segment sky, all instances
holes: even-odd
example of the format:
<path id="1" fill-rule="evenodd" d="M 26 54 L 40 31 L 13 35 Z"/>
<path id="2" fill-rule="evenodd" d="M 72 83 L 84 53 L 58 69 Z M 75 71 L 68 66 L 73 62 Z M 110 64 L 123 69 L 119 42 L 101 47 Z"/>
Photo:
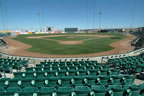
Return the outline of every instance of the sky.
<path id="1" fill-rule="evenodd" d="M 144 0 L 0 0 L 0 30 L 24 30 L 28 29 L 35 30 L 48 26 L 49 27 L 53 27 L 56 29 L 63 29 L 67 27 L 79 27 L 77 28 L 82 29 L 99 28 L 101 25 L 101 28 L 119 28 L 136 27 L 140 27 L 144 26 Z M 98 13 L 102 13 L 101 15 Z"/>

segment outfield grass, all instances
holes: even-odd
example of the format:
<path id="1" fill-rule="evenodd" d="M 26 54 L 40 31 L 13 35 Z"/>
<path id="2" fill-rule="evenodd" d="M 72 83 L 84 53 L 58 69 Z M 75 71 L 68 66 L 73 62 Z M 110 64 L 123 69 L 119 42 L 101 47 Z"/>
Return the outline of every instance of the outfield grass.
<path id="1" fill-rule="evenodd" d="M 38 36 L 45 36 L 45 34 L 29 35 L 20 35 L 15 38 L 14 39 L 21 42 L 31 45 L 32 45 L 32 48 L 26 50 L 28 51 L 40 53 L 49 54 L 66 55 L 86 54 L 93 53 L 101 52 L 111 50 L 114 48 L 108 45 L 110 45 L 110 44 L 125 38 L 127 37 L 121 34 L 111 33 L 102 34 L 98 33 L 84 33 L 82 34 L 48 34 L 51 35 L 66 35 L 68 36 L 54 37 L 47 37 L 40 39 L 29 39 L 25 37 Z M 54 40 L 58 40 L 67 41 L 81 40 L 90 39 L 93 38 L 95 39 L 91 40 L 84 41 L 84 43 L 77 45 L 62 45 L 57 42 L 58 41 L 51 41 Z M 76 36 L 79 35 L 113 35 L 114 37 L 105 38 L 101 38 L 92 36 L 93 37 L 85 36 Z M 70 37 L 75 37 L 73 38 L 68 38 Z M 52 40 L 48 40 L 51 39 L 53 39 Z"/>

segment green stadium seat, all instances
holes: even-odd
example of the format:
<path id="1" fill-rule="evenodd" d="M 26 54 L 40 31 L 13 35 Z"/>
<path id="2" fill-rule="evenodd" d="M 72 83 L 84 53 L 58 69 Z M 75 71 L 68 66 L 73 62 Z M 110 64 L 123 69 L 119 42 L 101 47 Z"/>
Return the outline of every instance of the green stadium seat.
<path id="1" fill-rule="evenodd" d="M 67 76 L 69 74 L 65 71 L 59 71 L 57 72 L 58 76 Z"/>
<path id="2" fill-rule="evenodd" d="M 84 76 L 88 75 L 88 71 L 86 70 L 79 70 L 78 73 L 78 75 L 83 76 Z"/>
<path id="3" fill-rule="evenodd" d="M 75 96 L 75 94 L 72 87 L 58 87 L 57 91 L 56 89 L 56 93 L 57 95 L 55 96 Z"/>
<path id="4" fill-rule="evenodd" d="M 35 87 L 27 87 L 23 88 L 21 94 L 20 92 L 20 96 L 38 96 L 39 89 Z"/>
<path id="5" fill-rule="evenodd" d="M 13 78 L 15 79 L 11 79 L 9 82 L 8 87 L 21 87 L 21 79 L 17 78 Z"/>
<path id="6" fill-rule="evenodd" d="M 72 76 L 65 76 L 61 77 L 61 86 L 64 87 L 71 87 L 72 86 L 74 82 L 71 80 L 73 80 Z"/>
<path id="7" fill-rule="evenodd" d="M 106 75 L 102 75 L 104 76 L 99 76 L 100 80 L 100 84 L 103 85 L 108 85 L 110 82 L 110 77 Z"/>
<path id="8" fill-rule="evenodd" d="M 41 87 L 38 93 L 38 96 L 56 96 L 56 94 L 55 91 L 54 93 L 55 89 L 54 87 Z"/>
<path id="9" fill-rule="evenodd" d="M 48 77 L 52 77 L 56 76 L 56 72 L 58 71 L 48 71 Z"/>
<path id="10" fill-rule="evenodd" d="M 96 76 L 100 74 L 100 71 L 96 70 L 89 70 L 90 74 L 91 75 L 92 75 Z"/>
<path id="11" fill-rule="evenodd" d="M 120 74 L 120 70 L 118 69 L 111 69 L 110 71 L 110 75 L 119 75 Z"/>
<path id="12" fill-rule="evenodd" d="M 0 79 L 0 87 L 4 87 L 4 88 L 8 87 L 9 83 L 10 78 L 9 80 L 8 78 L 6 79 Z"/>
<path id="13" fill-rule="evenodd" d="M 63 67 L 63 66 L 59 68 L 59 71 L 67 71 L 68 69 L 67 68 L 69 67 Z"/>
<path id="14" fill-rule="evenodd" d="M 44 71 L 42 72 L 36 72 L 37 76 L 36 74 L 36 78 L 43 78 L 48 76 L 48 73 Z"/>
<path id="15" fill-rule="evenodd" d="M 22 82 L 21 86 L 24 87 L 31 87 L 35 86 L 35 80 L 31 79 L 24 79 L 20 81 Z"/>
<path id="16" fill-rule="evenodd" d="M 81 76 L 74 76 L 73 78 L 74 82 L 73 80 L 74 84 L 74 86 L 81 86 L 86 85 L 87 80 L 86 79 L 85 77 Z"/>
<path id="17" fill-rule="evenodd" d="M 34 86 L 37 87 L 43 87 L 47 86 L 46 81 L 47 83 L 47 78 L 43 77 L 41 78 L 39 78 L 35 79 L 35 83 Z"/>
<path id="18" fill-rule="evenodd" d="M 124 88 L 121 85 L 110 85 L 108 86 L 108 89 L 111 89 L 113 91 L 113 94 L 114 96 L 123 96 L 125 94 L 126 96 L 130 96 L 131 95 L 131 93 L 128 93 L 127 88 L 126 87 Z M 130 94 L 128 95 L 128 94 Z M 127 94 L 127 95 L 126 94 Z"/>
<path id="19" fill-rule="evenodd" d="M 26 73 L 24 72 L 18 72 L 16 73 L 17 72 L 13 73 L 15 78 L 21 78 L 21 79 L 25 76 L 21 75 Z"/>
<path id="20" fill-rule="evenodd" d="M 115 75 L 117 76 L 112 76 L 111 83 L 113 85 L 120 85 L 122 81 L 123 76 L 119 76 Z"/>
<path id="21" fill-rule="evenodd" d="M 23 79 L 24 77 L 25 79 L 30 78 L 35 79 L 37 77 L 37 73 L 35 72 L 28 72 L 21 74 L 23 75 Z M 24 75 L 24 74 L 25 74 L 26 75 Z"/>
<path id="22" fill-rule="evenodd" d="M 132 93 L 131 96 L 140 96 L 140 93 L 141 89 L 135 85 L 131 85 L 133 86 L 130 86 L 130 89 Z"/>
<path id="23" fill-rule="evenodd" d="M 85 86 L 76 86 L 74 89 L 76 96 L 95 96 L 94 92 L 92 92 L 92 91 L 89 87 Z"/>
<path id="24" fill-rule="evenodd" d="M 104 70 L 109 70 L 110 66 L 108 65 L 103 65 L 102 68 Z"/>
<path id="25" fill-rule="evenodd" d="M 106 95 L 108 91 L 108 89 L 106 89 L 104 85 L 98 85 L 96 86 L 92 86 L 92 89 L 95 94 L 95 96 L 106 96 Z"/>
<path id="26" fill-rule="evenodd" d="M 76 69 L 81 70 L 86 70 L 86 67 L 84 66 L 79 66 L 81 67 L 77 67 Z"/>
<path id="27" fill-rule="evenodd" d="M 144 96 L 144 84 L 140 84 L 139 87 L 141 91 L 140 92 L 140 96 Z"/>
<path id="28" fill-rule="evenodd" d="M 108 75 L 109 74 L 109 70 L 105 69 L 107 70 L 104 69 L 100 71 L 100 75 Z"/>
<path id="29" fill-rule="evenodd" d="M 74 70 L 69 70 L 68 72 L 68 76 L 77 76 L 78 75 L 78 71 Z"/>
<path id="30" fill-rule="evenodd" d="M 78 70 L 77 67 L 68 67 L 68 71 L 73 70 Z"/>
<path id="31" fill-rule="evenodd" d="M 23 91 L 21 89 L 20 87 L 8 87 L 6 90 L 6 91 L 5 95 L 8 96 L 15 96 L 15 94 L 18 94 Z"/>
<path id="32" fill-rule="evenodd" d="M 3 96 L 5 94 L 5 90 L 4 87 L 0 87 L 0 96 Z"/>
<path id="33" fill-rule="evenodd" d="M 96 85 L 100 84 L 100 80 L 98 76 L 86 76 L 87 81 L 86 84 L 86 85 L 91 87 L 92 85 Z"/>
<path id="34" fill-rule="evenodd" d="M 48 85 L 45 87 L 57 87 L 61 85 L 61 81 L 59 77 L 49 77 L 47 82 L 46 80 L 45 83 Z"/>
<path id="35" fill-rule="evenodd" d="M 26 72 L 35 72 L 37 70 L 34 68 L 26 68 Z"/>
<path id="36" fill-rule="evenodd" d="M 133 84 L 134 82 L 135 76 L 127 75 L 125 75 L 124 78 L 124 84 Z"/>

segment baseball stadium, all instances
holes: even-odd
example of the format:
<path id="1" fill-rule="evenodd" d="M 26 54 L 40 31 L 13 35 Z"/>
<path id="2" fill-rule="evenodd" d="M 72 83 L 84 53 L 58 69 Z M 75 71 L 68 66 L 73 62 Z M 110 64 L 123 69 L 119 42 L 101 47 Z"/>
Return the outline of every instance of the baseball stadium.
<path id="1" fill-rule="evenodd" d="M 124 1 L 118 0 L 118 2 L 114 2 L 113 0 L 108 1 L 100 0 L 77 0 L 79 1 L 71 0 L 62 0 L 64 1 L 52 0 L 49 1 L 45 0 L 24 0 L 20 1 L 16 0 L 0 0 L 0 20 L 3 20 L 0 23 L 0 96 L 144 96 L 144 29 L 142 22 L 144 14 L 140 12 L 143 10 L 136 11 L 140 8 L 143 8 L 143 1 L 133 0 Z M 118 26 L 114 21 L 109 22 L 105 19 L 112 20 L 117 19 L 119 14 Z M 122 20 L 126 19 L 131 18 L 125 26 Z M 105 15 L 109 10 L 114 11 L 112 12 L 117 14 Z M 112 5 L 119 3 L 115 10 L 114 6 L 108 7 L 108 4 Z M 120 8 L 121 4 L 128 9 L 124 10 Z M 51 9 L 52 15 L 48 11 L 51 7 L 55 9 Z M 36 20 L 39 21 L 37 25 L 35 24 Z M 122 11 L 129 12 L 128 15 Z M 28 18 L 26 13 L 30 12 Z M 72 13 L 77 13 L 78 16 L 76 16 Z M 104 4 L 103 9 L 100 4 Z M 31 14 L 36 12 L 36 16 Z M 15 7 L 11 7 L 16 5 L 14 4 L 19 4 Z M 70 22 L 66 20 L 71 18 Z M 55 7 L 50 5 L 56 4 Z M 27 3 L 27 7 L 23 6 Z M 73 4 L 75 4 L 75 8 L 73 8 Z M 20 13 L 22 9 L 24 13 Z M 25 26 L 23 27 L 16 27 L 18 26 Z M 135 16 L 139 13 L 138 17 Z M 132 4 L 129 6 L 126 4 Z M 68 14 L 62 14 L 66 12 Z M 53 21 L 49 20 L 53 18 Z M 49 21 L 48 24 L 45 22 Z M 70 13 L 66 11 L 71 11 Z M 108 16 L 113 16 L 112 18 Z M 18 13 L 20 14 L 13 14 Z"/>

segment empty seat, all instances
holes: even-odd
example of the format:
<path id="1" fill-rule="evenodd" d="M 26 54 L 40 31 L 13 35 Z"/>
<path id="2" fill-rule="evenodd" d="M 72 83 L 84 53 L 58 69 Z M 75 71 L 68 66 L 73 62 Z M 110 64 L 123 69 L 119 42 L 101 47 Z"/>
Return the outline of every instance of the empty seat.
<path id="1" fill-rule="evenodd" d="M 87 78 L 86 85 L 91 87 L 92 85 L 96 85 L 100 84 L 100 80 L 98 76 L 88 76 L 87 75 L 86 80 Z"/>
<path id="2" fill-rule="evenodd" d="M 78 73 L 78 75 L 83 76 L 84 76 L 88 75 L 88 71 L 86 70 L 79 70 Z"/>
<path id="3" fill-rule="evenodd" d="M 9 81 L 11 79 L 0 79 L 0 87 L 4 87 L 4 88 L 8 87 Z"/>
<path id="4" fill-rule="evenodd" d="M 140 90 L 140 95 L 143 96 L 144 96 L 144 84 L 140 84 L 139 87 L 141 91 Z"/>
<path id="5" fill-rule="evenodd" d="M 46 81 L 47 83 L 47 78 L 43 78 L 45 77 L 41 78 L 35 79 L 35 83 L 34 86 L 37 87 L 43 87 L 47 86 L 47 85 Z"/>
<path id="6" fill-rule="evenodd" d="M 114 96 L 123 96 L 125 94 L 126 96 L 129 96 L 130 95 L 130 93 L 128 93 L 127 88 L 126 87 L 122 87 L 121 85 L 110 85 L 107 87 L 113 91 L 113 94 Z M 127 95 L 126 94 L 127 94 Z M 129 94 L 129 95 L 128 94 Z"/>
<path id="7" fill-rule="evenodd" d="M 104 76 L 99 76 L 100 80 L 100 84 L 103 85 L 108 85 L 110 82 L 110 77 L 106 75 L 102 75 Z"/>
<path id="8" fill-rule="evenodd" d="M 68 74 L 68 72 L 63 70 L 64 71 L 60 71 L 56 72 L 59 74 L 56 75 L 61 76 L 67 76 Z"/>
<path id="9" fill-rule="evenodd" d="M 125 75 L 124 78 L 123 82 L 125 83 L 123 84 L 133 84 L 134 82 L 135 77 L 130 75 Z"/>
<path id="10" fill-rule="evenodd" d="M 56 76 L 56 72 L 58 71 L 48 71 L 48 77 L 51 77 Z"/>
<path id="11" fill-rule="evenodd" d="M 48 80 L 46 84 L 47 84 L 47 87 L 57 87 L 61 85 L 61 81 L 60 78 L 56 77 L 51 77 L 49 78 L 48 79 Z M 45 82 L 46 82 L 46 81 L 45 80 Z"/>
<path id="12" fill-rule="evenodd" d="M 74 70 L 69 70 L 68 73 L 69 76 L 77 76 L 78 75 L 78 71 Z"/>
<path id="13" fill-rule="evenodd" d="M 71 87 L 72 86 L 74 82 L 72 80 L 72 76 L 63 76 L 65 77 L 61 77 L 61 86 L 66 87 Z"/>
<path id="14" fill-rule="evenodd" d="M 140 96 L 140 92 L 141 90 L 138 86 L 134 85 L 130 86 L 130 89 L 132 93 L 131 96 Z"/>
<path id="15" fill-rule="evenodd" d="M 8 87 L 6 90 L 6 91 L 5 95 L 8 96 L 15 96 L 13 95 L 18 94 L 23 91 L 21 89 L 20 87 Z"/>
<path id="16" fill-rule="evenodd" d="M 91 75 L 92 75 L 96 76 L 100 74 L 100 71 L 96 70 L 89 70 L 90 74 Z"/>
<path id="17" fill-rule="evenodd" d="M 44 71 L 43 72 L 39 72 L 35 73 L 37 74 L 36 78 L 43 78 L 48 76 L 48 73 Z"/>
<path id="18" fill-rule="evenodd" d="M 27 96 L 28 95 L 33 96 L 37 96 L 39 91 L 39 89 L 35 87 L 25 87 L 24 89 L 23 87 L 21 94 L 20 92 L 20 96 Z"/>
<path id="19" fill-rule="evenodd" d="M 10 80 L 8 86 L 9 87 L 21 87 L 21 79 L 17 78 L 13 78 L 15 79 Z"/>
<path id="20" fill-rule="evenodd" d="M 56 91 L 57 96 L 74 96 L 75 95 L 73 91 L 73 88 L 71 87 L 58 87 L 58 89 Z"/>
<path id="21" fill-rule="evenodd" d="M 95 96 L 106 96 L 106 95 L 108 91 L 108 89 L 106 89 L 104 85 L 98 85 L 96 86 L 92 86 L 92 89 L 95 94 Z"/>
<path id="22" fill-rule="evenodd" d="M 112 76 L 111 83 L 111 84 L 115 85 L 119 84 L 117 85 L 120 85 L 122 81 L 122 77 L 124 76 Z"/>
<path id="23" fill-rule="evenodd" d="M 23 78 L 23 75 L 22 74 L 26 72 L 18 72 L 16 73 L 17 72 L 13 73 L 15 78 Z"/>
<path id="24" fill-rule="evenodd" d="M 3 96 L 5 92 L 5 91 L 4 87 L 0 87 L 0 96 Z"/>
<path id="25" fill-rule="evenodd" d="M 82 76 L 74 76 L 73 78 L 74 82 L 74 86 L 81 86 L 86 84 L 86 78 Z"/>
<path id="26" fill-rule="evenodd" d="M 74 89 L 76 96 L 94 96 L 94 92 L 92 92 L 92 91 L 89 87 L 85 86 L 76 86 Z"/>
<path id="27" fill-rule="evenodd" d="M 20 81 L 22 81 L 22 82 L 21 86 L 24 87 L 34 87 L 35 85 L 35 80 L 29 79 L 24 79 Z"/>
<path id="28" fill-rule="evenodd" d="M 55 91 L 54 93 L 55 89 L 54 87 L 41 87 L 38 93 L 39 96 L 56 96 Z"/>
<path id="29" fill-rule="evenodd" d="M 118 69 L 111 69 L 110 71 L 110 75 L 119 75 L 120 74 L 120 70 Z"/>
<path id="30" fill-rule="evenodd" d="M 108 75 L 109 74 L 109 70 L 105 69 L 104 69 L 100 71 L 100 75 Z"/>

